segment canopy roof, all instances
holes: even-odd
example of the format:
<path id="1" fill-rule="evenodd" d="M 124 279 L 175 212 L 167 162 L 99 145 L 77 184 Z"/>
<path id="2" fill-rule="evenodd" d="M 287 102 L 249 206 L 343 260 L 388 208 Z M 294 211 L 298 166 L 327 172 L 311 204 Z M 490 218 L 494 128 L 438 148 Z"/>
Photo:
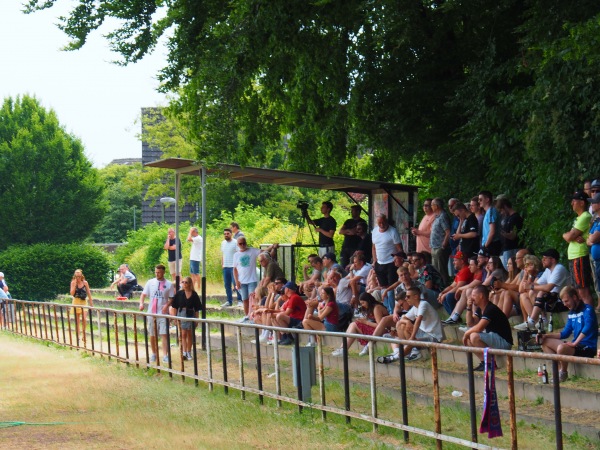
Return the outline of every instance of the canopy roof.
<path id="1" fill-rule="evenodd" d="M 356 179 L 345 177 L 331 177 L 298 172 L 250 167 L 243 167 L 236 165 L 219 163 L 212 167 L 206 167 L 207 174 L 220 176 L 239 181 L 281 185 L 326 190 L 362 193 L 369 193 L 399 191 L 417 192 L 417 186 Z M 193 160 L 178 158 L 168 158 L 144 164 L 148 167 L 162 168 L 175 170 L 178 174 L 199 176 L 202 165 Z"/>

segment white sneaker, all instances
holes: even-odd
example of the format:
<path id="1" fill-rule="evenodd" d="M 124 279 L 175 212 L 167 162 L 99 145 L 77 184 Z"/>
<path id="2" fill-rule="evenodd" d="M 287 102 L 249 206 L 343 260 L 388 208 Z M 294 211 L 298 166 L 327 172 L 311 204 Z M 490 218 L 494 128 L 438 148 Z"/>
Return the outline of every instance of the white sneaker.
<path id="1" fill-rule="evenodd" d="M 227 301 L 223 303 L 219 306 L 222 308 L 224 308 L 232 306 L 233 305 L 230 305 Z"/>
<path id="2" fill-rule="evenodd" d="M 249 321 L 249 317 L 248 316 L 244 316 L 244 317 L 238 320 L 237 322 L 240 323 L 245 323 Z"/>
<path id="3" fill-rule="evenodd" d="M 266 336 L 260 336 L 259 338 L 259 342 L 262 343 L 267 343 L 268 341 L 268 337 Z"/>
<path id="4" fill-rule="evenodd" d="M 274 338 L 272 337 L 274 336 L 269 336 L 268 340 L 267 341 L 267 345 L 273 345 Z"/>
<path id="5" fill-rule="evenodd" d="M 169 362 L 169 358 L 168 355 L 166 355 L 162 358 L 162 362 L 167 363 Z"/>
<path id="6" fill-rule="evenodd" d="M 367 343 L 367 345 L 363 347 L 363 349 L 359 352 L 359 356 L 364 356 L 368 354 L 369 352 L 369 346 Z"/>
<path id="7" fill-rule="evenodd" d="M 316 347 L 316 342 L 309 342 L 304 346 L 307 347 Z"/>
<path id="8" fill-rule="evenodd" d="M 156 354 L 152 354 L 150 357 L 150 362 L 156 362 L 157 359 Z"/>
<path id="9" fill-rule="evenodd" d="M 253 339 L 249 342 L 251 342 L 251 344 L 255 345 L 257 341 L 254 339 Z"/>
<path id="10" fill-rule="evenodd" d="M 337 348 L 332 352 L 332 356 L 342 356 L 343 354 L 343 348 Z"/>
<path id="11" fill-rule="evenodd" d="M 237 306 L 239 307 L 243 307 L 243 303 L 242 301 L 238 301 Z"/>
<path id="12" fill-rule="evenodd" d="M 526 321 L 513 327 L 515 330 L 520 331 L 527 331 L 531 328 L 529 328 L 529 323 Z"/>

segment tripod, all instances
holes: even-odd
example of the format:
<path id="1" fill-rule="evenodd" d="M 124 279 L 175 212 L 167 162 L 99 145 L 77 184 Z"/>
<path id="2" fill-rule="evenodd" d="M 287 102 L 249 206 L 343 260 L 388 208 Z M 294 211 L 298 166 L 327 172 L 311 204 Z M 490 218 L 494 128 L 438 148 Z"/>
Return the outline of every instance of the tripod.
<path id="1" fill-rule="evenodd" d="M 317 246 L 314 234 L 308 222 L 309 220 L 308 213 L 306 209 L 302 209 L 302 223 L 298 227 L 296 238 L 296 242 L 294 246 L 294 268 L 300 267 L 300 253 L 298 250 L 298 248 L 303 246 L 303 242 L 304 232 L 307 227 L 308 229 L 313 243 L 312 248 Z M 295 281 L 295 273 L 291 274 L 293 275 Z M 312 245 L 308 244 L 307 247 Z"/>

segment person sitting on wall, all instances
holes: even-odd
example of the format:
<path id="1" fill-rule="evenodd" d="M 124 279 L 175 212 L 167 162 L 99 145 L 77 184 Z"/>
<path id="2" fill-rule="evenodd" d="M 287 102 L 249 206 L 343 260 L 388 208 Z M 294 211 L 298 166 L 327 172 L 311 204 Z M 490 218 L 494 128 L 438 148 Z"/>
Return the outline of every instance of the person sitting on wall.
<path id="1" fill-rule="evenodd" d="M 584 303 L 578 294 L 578 290 L 570 286 L 566 286 L 561 290 L 560 295 L 562 302 L 569 310 L 567 323 L 564 329 L 559 333 L 539 334 L 539 340 L 545 353 L 591 358 L 596 357 L 598 336 L 598 322 L 593 306 Z M 568 362 L 564 361 L 559 361 L 559 381 L 562 382 L 566 381 L 568 377 Z M 567 343 L 565 339 L 573 335 L 572 341 Z"/>

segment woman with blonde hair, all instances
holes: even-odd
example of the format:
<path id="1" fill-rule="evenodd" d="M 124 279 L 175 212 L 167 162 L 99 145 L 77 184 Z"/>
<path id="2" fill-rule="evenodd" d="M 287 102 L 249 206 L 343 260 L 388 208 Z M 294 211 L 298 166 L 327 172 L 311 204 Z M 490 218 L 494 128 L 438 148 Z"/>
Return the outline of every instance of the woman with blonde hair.
<path id="1" fill-rule="evenodd" d="M 93 306 L 93 300 L 89 285 L 81 269 L 76 269 L 70 284 L 70 295 L 73 296 L 72 304 L 76 306 L 86 305 Z M 76 308 L 73 309 L 75 310 L 76 330 L 77 336 L 79 339 L 79 334 L 81 329 L 84 342 L 85 344 L 86 311 L 82 308 Z"/>
<path id="2" fill-rule="evenodd" d="M 177 292 L 174 297 L 171 306 L 171 314 L 181 318 L 198 318 L 201 307 L 201 302 L 198 294 L 194 289 L 192 277 L 188 276 L 183 278 L 182 282 L 182 289 Z M 193 360 L 192 352 L 193 336 L 196 323 L 195 322 L 180 320 L 181 340 L 181 345 L 182 355 L 185 360 Z"/>

